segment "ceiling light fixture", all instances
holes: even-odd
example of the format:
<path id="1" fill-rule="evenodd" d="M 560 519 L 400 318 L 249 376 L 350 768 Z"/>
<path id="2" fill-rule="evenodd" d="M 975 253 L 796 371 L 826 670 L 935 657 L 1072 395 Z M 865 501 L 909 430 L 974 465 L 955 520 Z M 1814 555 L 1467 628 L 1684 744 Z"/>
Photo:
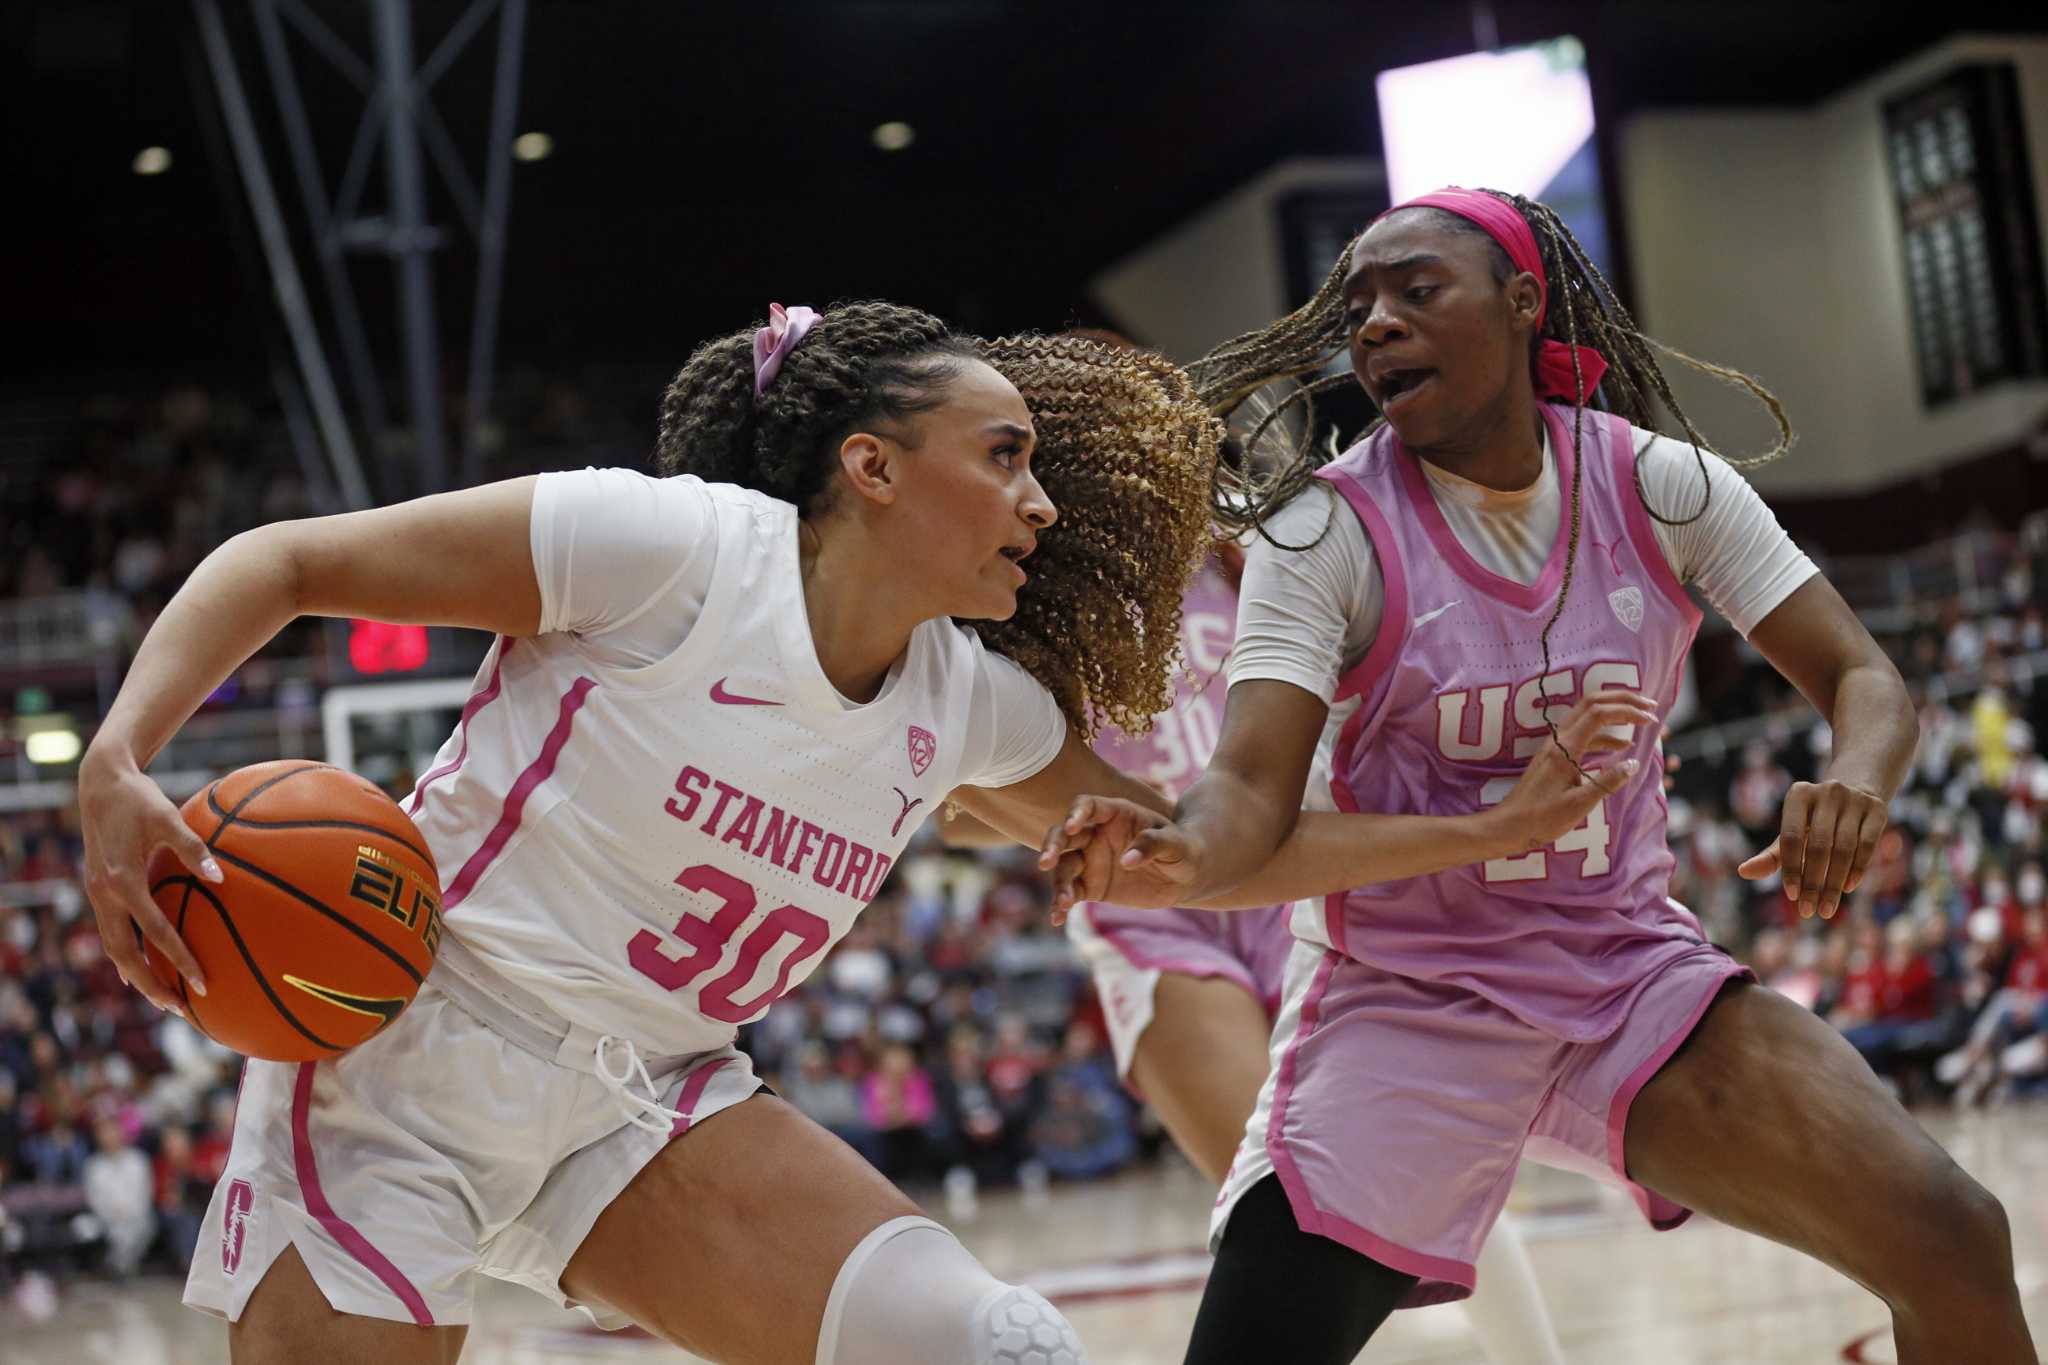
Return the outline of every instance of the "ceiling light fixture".
<path id="1" fill-rule="evenodd" d="M 899 152 L 911 147 L 917 136 L 915 129 L 907 123 L 899 121 L 888 121 L 877 126 L 872 130 L 871 139 L 876 147 L 886 152 Z"/>

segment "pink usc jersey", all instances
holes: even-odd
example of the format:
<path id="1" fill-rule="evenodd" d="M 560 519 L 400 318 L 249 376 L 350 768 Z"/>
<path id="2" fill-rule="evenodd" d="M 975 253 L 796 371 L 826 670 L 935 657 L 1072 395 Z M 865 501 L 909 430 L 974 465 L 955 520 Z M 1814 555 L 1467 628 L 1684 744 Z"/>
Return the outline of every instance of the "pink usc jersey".
<path id="1" fill-rule="evenodd" d="M 1153 728 L 1144 736 L 1133 738 L 1105 726 L 1094 744 L 1096 752 L 1118 770 L 1152 784 L 1175 800 L 1198 779 L 1212 757 L 1220 736 L 1228 685 L 1222 669 L 1235 635 L 1237 594 L 1213 557 L 1204 564 L 1182 600 L 1181 637 L 1186 666 L 1177 682 L 1173 706 L 1155 718 Z"/>
<path id="2" fill-rule="evenodd" d="M 1567 511 L 1541 578 L 1527 586 L 1488 572 L 1455 540 L 1414 457 L 1385 426 L 1320 472 L 1363 521 L 1385 578 L 1385 614 L 1372 648 L 1340 682 L 1339 695 L 1363 699 L 1334 745 L 1332 795 L 1340 810 L 1443 815 L 1466 813 L 1503 799 L 1530 755 L 1549 742 L 1543 707 L 1559 719 L 1584 693 L 1613 689 L 1644 692 L 1668 713 L 1700 615 L 1670 571 L 1631 479 L 1635 431 L 1617 417 L 1586 411 L 1580 540 L 1569 598 L 1552 633 L 1548 674 L 1538 640 L 1561 586 L 1571 522 Z M 1647 728 L 1609 762 L 1636 757 L 1642 771 L 1577 828 L 1542 850 L 1428 876 L 1366 887 L 1326 899 L 1322 916 L 1299 915 L 1295 930 L 1368 965 L 1406 977 L 1457 985 L 1493 1001 L 1544 1033 L 1572 1043 L 1604 1039 L 1619 1025 L 1636 988 L 1662 965 L 1695 950 L 1702 936 L 1695 917 L 1667 897 L 1671 868 L 1657 731 Z M 1574 478 L 1570 409 L 1543 406 L 1564 489 Z"/>

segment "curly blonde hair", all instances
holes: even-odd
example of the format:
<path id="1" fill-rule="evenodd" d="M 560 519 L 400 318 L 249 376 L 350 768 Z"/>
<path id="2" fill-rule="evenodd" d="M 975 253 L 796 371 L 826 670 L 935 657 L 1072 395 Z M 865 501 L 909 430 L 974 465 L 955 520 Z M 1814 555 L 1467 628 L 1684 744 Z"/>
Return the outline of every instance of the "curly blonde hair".
<path id="1" fill-rule="evenodd" d="M 1128 734 L 1140 734 L 1172 703 L 1182 597 L 1211 542 L 1211 485 L 1223 430 L 1181 369 L 1159 355 L 1076 336 L 1021 335 L 983 342 L 981 355 L 1018 388 L 1032 413 L 1038 439 L 1032 468 L 1059 511 L 1056 523 L 1042 533 L 1016 613 L 1009 620 L 967 622 L 991 648 L 1016 661 L 1046 687 L 1085 739 L 1106 721 Z"/>

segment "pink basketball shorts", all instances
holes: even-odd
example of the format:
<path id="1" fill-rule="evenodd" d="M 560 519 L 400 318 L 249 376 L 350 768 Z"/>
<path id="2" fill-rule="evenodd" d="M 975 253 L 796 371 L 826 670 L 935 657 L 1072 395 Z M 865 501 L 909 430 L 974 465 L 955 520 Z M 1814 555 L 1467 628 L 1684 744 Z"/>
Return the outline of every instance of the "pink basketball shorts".
<path id="1" fill-rule="evenodd" d="M 1636 1185 L 1627 1176 L 1624 1136 L 1629 1107 L 1638 1092 L 1691 1033 L 1725 984 L 1750 972 L 1720 950 L 1706 945 L 1671 961 L 1641 982 L 1620 1027 L 1597 1043 L 1569 1044 L 1536 1030 L 1499 1005 L 1463 989 L 1388 974 L 1315 944 L 1297 941 L 1288 960 L 1282 1006 L 1272 1034 L 1272 1067 L 1212 1217 L 1211 1246 L 1219 1246 L 1233 1206 L 1250 1187 L 1277 1172 L 1300 1228 L 1335 1240 L 1420 1280 L 1402 1308 L 1462 1299 L 1475 1287 L 1475 1257 L 1506 1202 L 1521 1157 L 1587 1174 L 1627 1190 L 1655 1229 L 1675 1228 L 1691 1212 Z"/>
<path id="2" fill-rule="evenodd" d="M 1102 1001 L 1119 1076 L 1128 1081 L 1136 1045 L 1154 1016 L 1154 993 L 1162 974 L 1231 980 L 1252 995 L 1271 1017 L 1279 1005 L 1284 975 L 1293 941 L 1288 928 L 1292 905 L 1226 912 L 1186 909 L 1144 910 L 1090 903 L 1077 908 L 1068 921 L 1068 934 L 1086 961 Z"/>

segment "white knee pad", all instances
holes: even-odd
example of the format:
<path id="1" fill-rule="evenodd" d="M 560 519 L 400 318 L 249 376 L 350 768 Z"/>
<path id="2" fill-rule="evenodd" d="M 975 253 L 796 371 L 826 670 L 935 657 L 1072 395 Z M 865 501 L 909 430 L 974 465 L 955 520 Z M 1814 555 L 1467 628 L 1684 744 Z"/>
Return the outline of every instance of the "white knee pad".
<path id="1" fill-rule="evenodd" d="M 816 1365 L 1087 1365 L 1079 1339 L 1063 1315 L 1034 1290 L 998 1281 L 944 1228 L 927 1218 L 903 1217 L 878 1226 L 847 1256 L 830 1291 L 817 1346 Z"/>

